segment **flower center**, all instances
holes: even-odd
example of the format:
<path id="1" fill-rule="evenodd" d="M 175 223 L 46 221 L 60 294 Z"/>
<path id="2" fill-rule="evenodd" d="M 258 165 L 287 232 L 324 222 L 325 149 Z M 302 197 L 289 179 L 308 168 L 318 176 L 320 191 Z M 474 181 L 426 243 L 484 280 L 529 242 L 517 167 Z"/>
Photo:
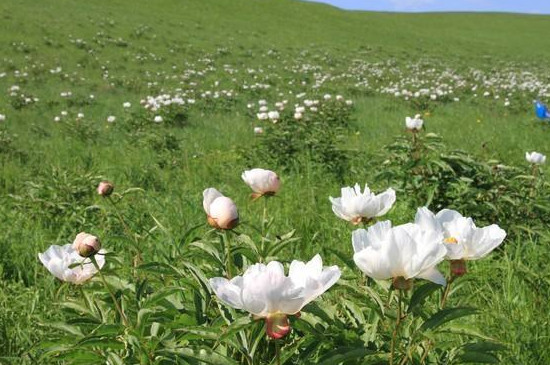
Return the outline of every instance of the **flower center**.
<path id="1" fill-rule="evenodd" d="M 458 242 L 458 240 L 454 237 L 449 237 L 444 239 L 444 242 L 448 244 L 457 244 Z"/>

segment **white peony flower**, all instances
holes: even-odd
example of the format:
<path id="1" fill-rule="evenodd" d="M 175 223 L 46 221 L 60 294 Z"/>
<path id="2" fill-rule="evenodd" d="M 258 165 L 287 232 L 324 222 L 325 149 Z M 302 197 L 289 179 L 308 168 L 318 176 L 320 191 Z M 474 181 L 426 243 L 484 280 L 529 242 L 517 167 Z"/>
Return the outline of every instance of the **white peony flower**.
<path id="1" fill-rule="evenodd" d="M 67 244 L 62 246 L 54 245 L 50 246 L 45 252 L 38 254 L 39 259 L 46 268 L 56 277 L 61 280 L 76 284 L 81 284 L 88 280 L 98 272 L 92 263 L 90 259 L 81 257 L 77 251 L 73 248 L 73 244 Z M 104 250 L 100 250 L 98 255 L 94 256 L 98 265 L 101 269 L 105 263 Z M 72 267 L 73 265 L 81 263 L 81 265 Z"/>
<path id="2" fill-rule="evenodd" d="M 495 224 L 481 228 L 476 227 L 472 219 L 464 217 L 459 213 L 453 210 L 445 209 L 435 214 L 425 207 L 417 209 L 415 223 L 425 230 L 437 231 L 443 235 L 441 243 L 447 250 L 446 258 L 450 260 L 476 260 L 484 257 L 501 244 L 506 236 L 506 232 Z"/>
<path id="3" fill-rule="evenodd" d="M 367 221 L 375 217 L 381 216 L 387 213 L 395 202 L 395 191 L 391 188 L 380 194 L 376 195 L 371 192 L 366 184 L 363 194 L 358 183 L 353 187 L 345 187 L 341 189 L 341 197 L 338 198 L 328 197 L 332 204 L 332 210 L 338 217 L 356 224 Z"/>
<path id="4" fill-rule="evenodd" d="M 220 277 L 210 279 L 210 284 L 217 297 L 226 304 L 236 309 L 241 309 L 261 318 L 266 318 L 266 331 L 269 336 L 276 339 L 284 337 L 290 330 L 288 315 L 295 315 L 306 305 L 322 294 L 338 281 L 341 273 L 337 266 L 323 268 L 321 256 L 317 255 L 307 263 L 295 260 L 291 263 L 288 276 L 285 276 L 283 265 L 277 261 L 272 261 L 267 264 L 257 264 L 250 266 L 242 276 L 237 276 L 230 280 Z"/>
<path id="5" fill-rule="evenodd" d="M 446 249 L 441 244 L 443 237 L 442 233 L 432 230 L 423 230 L 420 226 L 410 223 L 391 228 L 391 221 L 377 222 L 367 230 L 359 229 L 354 231 L 352 237 L 353 248 L 355 253 L 353 259 L 357 266 L 369 277 L 380 280 L 393 278 L 395 287 L 401 289 L 408 289 L 412 283 L 410 279 L 417 277 L 428 280 L 441 285 L 445 285 L 445 277 L 434 267 L 443 260 L 446 254 Z"/>
<path id="6" fill-rule="evenodd" d="M 267 120 L 268 118 L 268 114 L 266 113 L 257 113 L 257 119 L 260 120 Z"/>
<path id="7" fill-rule="evenodd" d="M 236 205 L 230 198 L 226 197 L 214 188 L 208 188 L 203 191 L 203 206 L 207 216 L 208 223 L 213 227 L 219 229 L 232 229 L 239 223 L 239 217 Z"/>
<path id="8" fill-rule="evenodd" d="M 536 152 L 532 152 L 530 153 L 526 152 L 525 157 L 528 162 L 534 164 L 540 165 L 545 163 L 546 161 L 546 156 L 540 153 Z"/>
<path id="9" fill-rule="evenodd" d="M 155 116 L 153 120 L 155 123 L 159 123 L 163 122 L 163 117 L 159 115 Z"/>
<path id="10" fill-rule="evenodd" d="M 264 132 L 263 128 L 261 127 L 254 127 L 254 133 L 257 134 L 263 134 Z"/>
<path id="11" fill-rule="evenodd" d="M 277 111 L 272 111 L 268 112 L 268 118 L 274 121 L 277 121 L 280 117 L 279 112 Z"/>
<path id="12" fill-rule="evenodd" d="M 6 120 L 6 116 L 4 114 L 0 114 L 0 122 L 2 122 Z"/>
<path id="13" fill-rule="evenodd" d="M 123 104 L 123 108 L 129 108 L 131 107 L 131 103 L 129 102 L 124 102 Z"/>
<path id="14" fill-rule="evenodd" d="M 421 119 L 420 118 L 420 114 L 416 114 L 414 118 L 406 117 L 406 125 L 407 129 L 415 131 L 415 130 L 419 130 L 422 128 L 423 124 L 423 120 Z"/>
<path id="15" fill-rule="evenodd" d="M 107 121 L 107 122 L 111 123 L 115 122 L 116 118 L 117 117 L 110 115 L 112 116 L 108 116 Z"/>
<path id="16" fill-rule="evenodd" d="M 280 187 L 280 180 L 276 173 L 272 171 L 259 168 L 254 169 L 245 171 L 241 176 L 243 180 L 254 192 L 253 197 L 257 198 L 264 195 L 274 195 L 279 191 Z"/>

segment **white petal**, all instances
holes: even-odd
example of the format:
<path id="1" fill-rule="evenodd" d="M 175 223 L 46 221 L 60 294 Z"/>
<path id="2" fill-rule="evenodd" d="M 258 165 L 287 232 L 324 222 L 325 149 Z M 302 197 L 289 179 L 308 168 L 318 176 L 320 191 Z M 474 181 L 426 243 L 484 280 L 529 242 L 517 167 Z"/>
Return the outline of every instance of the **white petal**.
<path id="1" fill-rule="evenodd" d="M 430 211 L 427 207 L 418 208 L 415 217 L 415 224 L 419 225 L 423 230 L 427 230 L 442 231 L 442 227 L 436 218 L 434 213 Z"/>
<path id="2" fill-rule="evenodd" d="M 444 276 L 434 267 L 428 269 L 423 271 L 417 275 L 417 277 L 423 279 L 431 281 L 437 284 L 445 286 L 446 284 L 446 280 Z"/>
<path id="3" fill-rule="evenodd" d="M 208 188 L 203 191 L 203 207 L 206 213 L 206 214 L 210 215 L 210 206 L 214 200 L 224 195 L 214 188 Z"/>
<path id="4" fill-rule="evenodd" d="M 476 229 L 472 239 L 471 245 L 468 247 L 468 251 L 466 259 L 478 259 L 484 257 L 501 244 L 506 236 L 506 232 L 497 225 L 493 224 L 493 225 L 486 227 Z"/>
<path id="5" fill-rule="evenodd" d="M 230 281 L 224 278 L 219 277 L 213 278 L 209 280 L 210 285 L 218 298 L 226 304 L 236 309 L 243 309 L 243 303 L 241 298 L 242 294 L 242 277 L 238 276 Z"/>

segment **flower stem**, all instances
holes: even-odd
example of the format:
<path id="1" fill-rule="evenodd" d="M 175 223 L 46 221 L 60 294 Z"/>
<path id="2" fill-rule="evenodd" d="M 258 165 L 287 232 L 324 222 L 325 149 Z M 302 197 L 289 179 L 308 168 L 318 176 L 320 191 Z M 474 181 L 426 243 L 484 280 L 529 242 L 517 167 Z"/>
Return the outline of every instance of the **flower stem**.
<path id="1" fill-rule="evenodd" d="M 396 319 L 396 324 L 392 334 L 392 338 L 390 348 L 390 355 L 389 364 L 392 365 L 394 364 L 395 349 L 395 345 L 398 332 L 401 321 L 402 316 L 402 312 L 401 306 L 402 308 L 403 290 L 401 289 L 397 289 L 399 290 L 398 303 L 398 307 Z"/>
<path id="2" fill-rule="evenodd" d="M 533 181 L 531 186 L 530 197 L 534 197 L 535 195 L 537 178 L 538 172 L 538 168 L 536 164 L 532 164 L 532 171 Z"/>
<path id="3" fill-rule="evenodd" d="M 274 341 L 275 347 L 275 352 L 276 360 L 276 364 L 279 365 L 281 364 L 280 357 L 280 345 L 278 340 L 276 340 Z"/>
<path id="4" fill-rule="evenodd" d="M 133 267 L 136 268 L 141 261 L 141 254 L 138 248 L 138 242 L 136 236 L 132 233 L 120 212 L 116 204 L 110 196 L 106 196 L 107 199 L 113 207 L 116 214 L 123 227 L 125 232 L 128 237 L 134 241 L 134 248 L 136 252 L 133 259 Z M 134 275 L 135 277 L 135 272 Z"/>
<path id="5" fill-rule="evenodd" d="M 103 283 L 110 295 L 114 303 L 116 309 L 123 321 L 125 326 L 128 327 L 129 323 L 127 318 L 121 308 L 112 291 L 111 287 L 110 287 L 101 271 L 101 270 L 95 258 L 95 256 L 91 256 L 90 258 L 95 268 L 96 268 Z"/>
<path id="6" fill-rule="evenodd" d="M 228 279 L 232 279 L 232 264 L 231 247 L 231 243 L 227 230 L 223 230 L 223 238 L 225 249 L 225 256 L 226 272 Z"/>
<path id="7" fill-rule="evenodd" d="M 263 206 L 263 210 L 261 226 L 261 235 L 262 233 L 261 242 L 261 252 L 262 258 L 261 256 L 261 261 L 263 261 L 265 254 L 265 245 L 266 239 L 265 237 L 267 233 L 266 231 L 267 225 L 267 213 L 268 197 L 264 195 L 263 199 L 264 203 Z"/>
<path id="8" fill-rule="evenodd" d="M 456 276 L 455 275 L 451 275 L 450 279 L 448 281 L 442 298 L 440 304 L 440 308 L 442 309 L 445 307 L 446 301 L 450 292 L 451 285 L 454 281 L 456 278 Z"/>

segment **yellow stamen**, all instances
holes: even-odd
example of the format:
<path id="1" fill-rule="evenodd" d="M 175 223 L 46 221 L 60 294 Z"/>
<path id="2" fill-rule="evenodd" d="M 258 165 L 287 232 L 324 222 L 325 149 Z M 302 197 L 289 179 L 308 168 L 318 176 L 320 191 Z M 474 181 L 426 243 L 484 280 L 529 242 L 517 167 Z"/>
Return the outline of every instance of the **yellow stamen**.
<path id="1" fill-rule="evenodd" d="M 457 244 L 458 242 L 458 240 L 457 239 L 453 237 L 449 237 L 449 238 L 444 239 L 444 242 L 448 244 Z"/>

